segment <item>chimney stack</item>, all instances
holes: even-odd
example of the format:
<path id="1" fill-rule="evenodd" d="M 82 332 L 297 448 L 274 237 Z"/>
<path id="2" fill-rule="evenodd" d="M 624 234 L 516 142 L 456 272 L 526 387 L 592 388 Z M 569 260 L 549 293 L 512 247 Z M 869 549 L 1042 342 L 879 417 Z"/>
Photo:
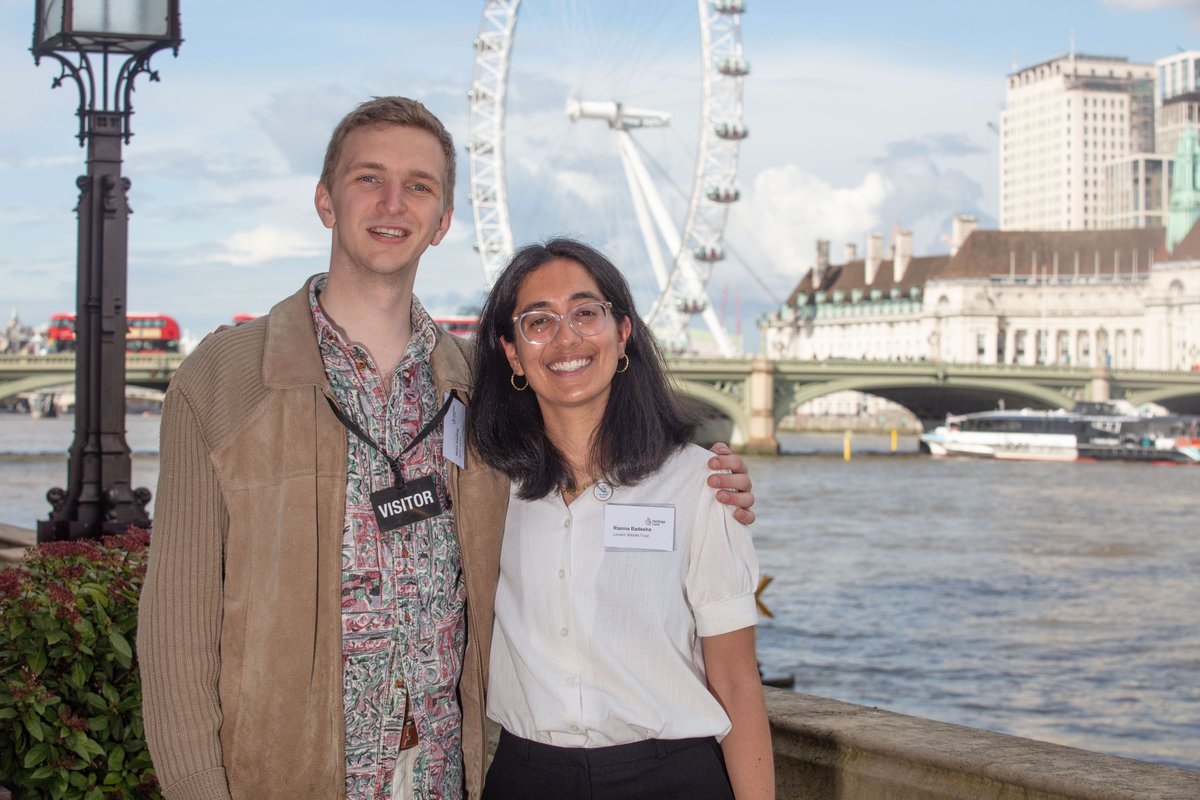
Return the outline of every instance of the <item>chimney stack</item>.
<path id="1" fill-rule="evenodd" d="M 912 259 L 912 231 L 904 230 L 896 233 L 894 239 L 893 272 L 893 280 L 895 284 L 900 284 Z"/>
<path id="2" fill-rule="evenodd" d="M 950 256 L 955 255 L 972 232 L 978 228 L 978 223 L 977 218 L 971 215 L 959 214 L 954 217 L 952 226 L 951 247 Z"/>
<path id="3" fill-rule="evenodd" d="M 883 242 L 883 233 L 872 232 L 868 237 L 864 271 L 864 285 L 869 285 L 874 282 L 882 260 Z"/>
<path id="4" fill-rule="evenodd" d="M 844 263 L 848 264 L 853 261 L 857 260 L 857 247 L 855 243 L 848 243 L 845 245 L 844 258 Z"/>
<path id="5" fill-rule="evenodd" d="M 816 264 L 813 271 L 813 282 L 812 287 L 814 291 L 820 290 L 823 280 L 824 275 L 829 266 L 830 240 L 819 239 L 816 243 L 817 254 L 816 259 Z"/>

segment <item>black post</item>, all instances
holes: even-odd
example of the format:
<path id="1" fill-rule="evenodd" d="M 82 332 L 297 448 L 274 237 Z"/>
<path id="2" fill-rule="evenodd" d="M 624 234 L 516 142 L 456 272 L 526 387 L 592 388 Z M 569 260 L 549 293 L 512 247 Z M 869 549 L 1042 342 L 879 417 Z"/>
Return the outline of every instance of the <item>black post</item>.
<path id="1" fill-rule="evenodd" d="M 110 16 L 107 2 L 99 22 L 92 12 L 58 0 L 36 0 L 32 54 L 37 65 L 42 57 L 54 58 L 63 70 L 51 85 L 56 88 L 70 78 L 79 90 L 79 141 L 87 144 L 87 174 L 79 178 L 76 323 L 76 434 L 69 452 L 67 489 L 53 488 L 46 495 L 52 507 L 49 519 L 38 522 L 38 542 L 96 537 L 125 531 L 130 524 L 149 526 L 146 506 L 152 496 L 146 488 L 131 489 L 131 454 L 125 437 L 126 311 L 129 182 L 121 177 L 122 140 L 129 142 L 134 79 L 143 72 L 154 82 L 159 76 L 148 65 L 155 52 L 170 48 L 177 54 L 181 42 L 178 0 L 157 0 Z M 110 57 L 120 65 L 110 71 Z"/>
<path id="2" fill-rule="evenodd" d="M 53 508 L 49 520 L 38 522 L 38 541 L 86 538 L 124 531 L 131 524 L 149 526 L 150 520 L 145 507 L 150 498 L 149 489 L 131 489 L 131 452 L 125 437 L 125 360 L 128 217 L 127 191 L 130 183 L 120 175 L 124 115 L 119 112 L 86 111 L 84 121 L 88 150 L 86 175 L 79 178 L 76 326 L 76 374 L 75 437 L 69 452 L 67 489 L 53 488 L 46 495 Z"/>

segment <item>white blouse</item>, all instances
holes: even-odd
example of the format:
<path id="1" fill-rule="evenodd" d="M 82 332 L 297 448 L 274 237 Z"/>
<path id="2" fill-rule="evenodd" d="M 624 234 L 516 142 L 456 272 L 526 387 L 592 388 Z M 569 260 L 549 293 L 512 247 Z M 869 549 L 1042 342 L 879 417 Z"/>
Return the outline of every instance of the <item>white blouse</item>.
<path id="1" fill-rule="evenodd" d="M 588 488 L 568 507 L 557 493 L 535 501 L 520 501 L 513 490 L 507 514 L 496 603 L 487 704 L 487 715 L 517 736 L 558 746 L 597 747 L 656 738 L 723 737 L 731 727 L 727 715 L 706 687 L 700 637 L 726 633 L 756 624 L 757 560 L 748 529 L 733 519 L 731 509 L 715 501 L 716 490 L 707 486 L 709 451 L 690 445 L 668 459 L 659 472 L 633 487 L 617 487 L 605 501 L 605 486 Z M 605 548 L 605 505 L 637 506 L 674 508 L 674 549 L 665 551 Z"/>

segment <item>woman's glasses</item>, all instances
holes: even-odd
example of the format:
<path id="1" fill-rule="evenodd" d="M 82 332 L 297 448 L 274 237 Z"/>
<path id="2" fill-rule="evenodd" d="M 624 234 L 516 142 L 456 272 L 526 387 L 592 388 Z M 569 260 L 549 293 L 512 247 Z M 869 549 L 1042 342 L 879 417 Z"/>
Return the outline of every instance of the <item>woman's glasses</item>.
<path id="1" fill-rule="evenodd" d="M 513 318 L 514 325 L 529 344 L 545 344 L 553 340 L 559 331 L 562 320 L 566 319 L 571 329 L 580 336 L 589 337 L 597 335 L 605 330 L 609 312 L 612 306 L 611 302 L 587 302 L 576 306 L 569 310 L 565 316 L 544 309 L 525 312 Z"/>

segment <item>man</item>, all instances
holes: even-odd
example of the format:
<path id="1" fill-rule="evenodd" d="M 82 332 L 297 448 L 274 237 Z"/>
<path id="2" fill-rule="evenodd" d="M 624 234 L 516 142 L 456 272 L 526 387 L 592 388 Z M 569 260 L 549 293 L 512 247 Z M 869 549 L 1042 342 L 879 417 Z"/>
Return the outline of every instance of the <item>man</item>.
<path id="1" fill-rule="evenodd" d="M 155 534 L 140 612 L 138 637 L 147 742 L 166 798 L 453 798 L 479 795 L 484 767 L 483 700 L 499 553 L 508 495 L 508 482 L 463 451 L 459 413 L 469 385 L 467 343 L 439 331 L 412 292 L 420 256 L 444 237 L 452 217 L 455 156 L 452 140 L 440 121 L 414 100 L 392 97 L 365 102 L 342 120 L 331 137 L 315 198 L 318 215 L 332 234 L 330 267 L 262 318 L 208 338 L 179 369 L 164 403 Z M 744 522 L 753 519 L 748 492 L 725 492 Z M 713 486 L 748 490 L 747 476 L 712 475 Z M 742 471 L 741 460 L 728 455 L 713 464 Z"/>

